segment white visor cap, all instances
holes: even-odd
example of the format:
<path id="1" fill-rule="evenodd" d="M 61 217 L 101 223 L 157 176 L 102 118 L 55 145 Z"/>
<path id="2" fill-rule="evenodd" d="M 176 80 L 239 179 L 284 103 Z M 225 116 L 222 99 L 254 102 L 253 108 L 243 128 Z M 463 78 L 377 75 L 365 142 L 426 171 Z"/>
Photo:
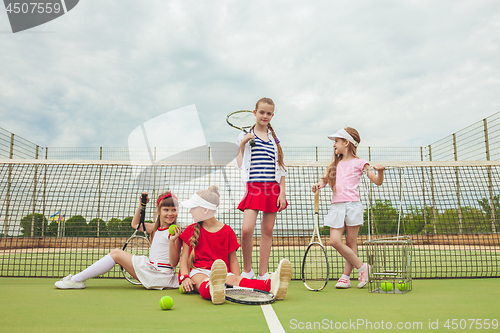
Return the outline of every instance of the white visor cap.
<path id="1" fill-rule="evenodd" d="M 347 140 L 352 143 L 355 147 L 358 147 L 359 143 L 355 141 L 353 137 L 343 128 L 339 130 L 334 134 L 328 136 L 329 139 L 334 140 L 336 139 L 334 138 L 342 138 Z"/>
<path id="2" fill-rule="evenodd" d="M 186 208 L 191 209 L 191 208 L 200 207 L 212 210 L 217 210 L 218 206 L 205 200 L 195 193 L 189 200 L 181 202 L 181 205 Z"/>

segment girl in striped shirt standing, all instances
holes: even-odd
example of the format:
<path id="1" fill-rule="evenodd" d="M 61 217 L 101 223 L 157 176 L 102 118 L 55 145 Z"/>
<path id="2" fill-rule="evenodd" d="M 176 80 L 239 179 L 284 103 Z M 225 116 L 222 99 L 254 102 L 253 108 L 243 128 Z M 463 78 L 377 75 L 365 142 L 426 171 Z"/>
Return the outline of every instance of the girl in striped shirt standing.
<path id="1" fill-rule="evenodd" d="M 274 115 L 274 102 L 269 98 L 262 98 L 257 103 L 254 112 L 256 123 L 248 133 L 241 132 L 237 141 L 239 149 L 236 159 L 236 165 L 241 171 L 242 178 L 247 186 L 247 190 L 237 209 L 244 211 L 241 238 L 241 246 L 243 258 L 243 271 L 241 275 L 246 278 L 255 278 L 252 266 L 253 234 L 258 214 L 262 210 L 260 253 L 259 267 L 257 279 L 264 280 L 270 278 L 267 272 L 272 242 L 273 230 L 277 213 L 285 209 L 288 205 L 285 195 L 285 183 L 286 169 L 283 160 L 283 153 L 278 139 L 270 123 Z M 255 139 L 255 145 L 251 147 L 249 140 Z"/>

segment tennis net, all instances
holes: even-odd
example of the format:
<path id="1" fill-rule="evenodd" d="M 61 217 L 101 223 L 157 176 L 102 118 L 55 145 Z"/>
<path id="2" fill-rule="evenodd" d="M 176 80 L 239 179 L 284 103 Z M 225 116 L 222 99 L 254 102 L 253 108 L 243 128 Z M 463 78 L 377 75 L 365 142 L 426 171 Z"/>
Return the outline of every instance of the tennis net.
<path id="1" fill-rule="evenodd" d="M 189 198 L 194 192 L 214 184 L 219 186 L 221 202 L 216 218 L 232 227 L 239 237 L 243 214 L 236 208 L 246 189 L 240 178 L 240 172 L 234 166 L 191 162 L 156 162 L 152 165 L 145 162 L 135 163 L 115 161 L 0 160 L 0 276 L 47 277 L 60 277 L 82 270 L 114 248 L 121 248 L 133 231 L 129 223 L 139 203 L 140 192 L 146 190 L 154 198 L 164 191 L 172 190 L 181 201 Z M 365 176 L 359 188 L 365 212 L 365 224 L 361 227 L 358 239 L 358 252 L 361 259 L 365 260 L 364 240 L 406 234 L 415 242 L 412 266 L 413 278 L 499 277 L 500 249 L 500 175 L 500 161 L 468 162 L 382 162 L 386 167 L 384 184 L 378 187 L 368 182 Z M 294 267 L 294 279 L 300 279 L 300 266 L 313 229 L 314 214 L 312 186 L 327 167 L 327 162 L 289 164 L 286 185 L 286 193 L 289 207 L 277 215 L 269 270 L 273 272 L 282 257 L 289 258 Z M 331 279 L 337 279 L 342 273 L 345 261 L 332 247 L 327 245 L 331 268 Z M 331 190 L 324 188 L 320 196 L 320 218 L 327 214 L 330 206 Z M 254 268 L 258 267 L 260 223 L 257 222 L 254 238 Z M 180 208 L 178 222 L 183 228 L 193 222 L 186 209 Z M 151 201 L 147 208 L 146 220 L 154 220 L 155 206 Z M 103 277 L 122 277 L 119 268 L 115 268 Z M 329 228 L 322 228 L 323 242 L 328 245 Z M 366 222 L 369 215 L 371 221 L 369 229 Z"/>

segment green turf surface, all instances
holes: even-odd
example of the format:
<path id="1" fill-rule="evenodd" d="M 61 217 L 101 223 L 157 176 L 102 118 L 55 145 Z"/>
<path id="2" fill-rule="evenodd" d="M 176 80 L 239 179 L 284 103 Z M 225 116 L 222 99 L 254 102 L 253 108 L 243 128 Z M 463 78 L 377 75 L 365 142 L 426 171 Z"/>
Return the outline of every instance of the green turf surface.
<path id="1" fill-rule="evenodd" d="M 267 332 L 268 328 L 260 306 L 250 306 L 228 303 L 218 306 L 213 305 L 196 294 L 181 295 L 178 290 L 154 291 L 131 285 L 123 279 L 90 279 L 85 290 L 58 290 L 53 286 L 56 279 L 24 278 L 0 278 L 0 332 L 147 332 L 158 331 L 181 332 Z M 391 294 L 370 294 L 367 289 L 357 289 L 354 282 L 353 288 L 346 290 L 336 290 L 332 281 L 322 292 L 308 292 L 300 281 L 292 281 L 285 300 L 272 305 L 286 332 L 306 331 L 311 332 L 336 331 L 335 326 L 344 325 L 343 331 L 380 331 L 383 320 L 385 328 L 390 321 L 393 330 L 400 323 L 416 327 L 408 331 L 471 331 L 471 319 L 491 319 L 500 320 L 500 279 L 453 279 L 449 280 L 413 280 L 413 291 L 403 295 Z M 176 301 L 172 310 L 161 310 L 158 303 L 163 295 L 169 295 Z M 458 325 L 467 322 L 466 329 L 448 329 L 444 327 L 447 319 L 451 328 L 453 318 Z M 429 330 L 429 324 L 438 321 L 439 330 Z M 361 324 L 353 329 L 352 323 Z M 500 331 L 490 327 L 489 331 Z M 316 330 L 312 329 L 316 321 Z"/>

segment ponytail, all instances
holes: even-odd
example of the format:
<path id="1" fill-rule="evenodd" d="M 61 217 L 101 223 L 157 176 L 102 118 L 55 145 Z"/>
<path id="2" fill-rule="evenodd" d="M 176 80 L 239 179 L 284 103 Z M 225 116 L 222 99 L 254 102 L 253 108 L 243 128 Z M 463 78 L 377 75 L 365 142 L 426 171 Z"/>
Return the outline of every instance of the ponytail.
<path id="1" fill-rule="evenodd" d="M 286 171 L 286 165 L 285 165 L 283 160 L 284 158 L 284 154 L 278 138 L 273 128 L 269 122 L 267 126 L 269 130 L 270 130 L 276 144 L 278 151 L 278 164 L 282 169 Z"/>
<path id="2" fill-rule="evenodd" d="M 196 268 L 194 267 L 195 253 L 195 247 L 197 246 L 199 238 L 201 232 L 201 228 L 202 220 L 201 222 L 197 222 L 194 228 L 193 234 L 191 238 L 190 239 L 190 243 L 191 251 L 188 258 L 188 267 L 191 268 Z"/>

